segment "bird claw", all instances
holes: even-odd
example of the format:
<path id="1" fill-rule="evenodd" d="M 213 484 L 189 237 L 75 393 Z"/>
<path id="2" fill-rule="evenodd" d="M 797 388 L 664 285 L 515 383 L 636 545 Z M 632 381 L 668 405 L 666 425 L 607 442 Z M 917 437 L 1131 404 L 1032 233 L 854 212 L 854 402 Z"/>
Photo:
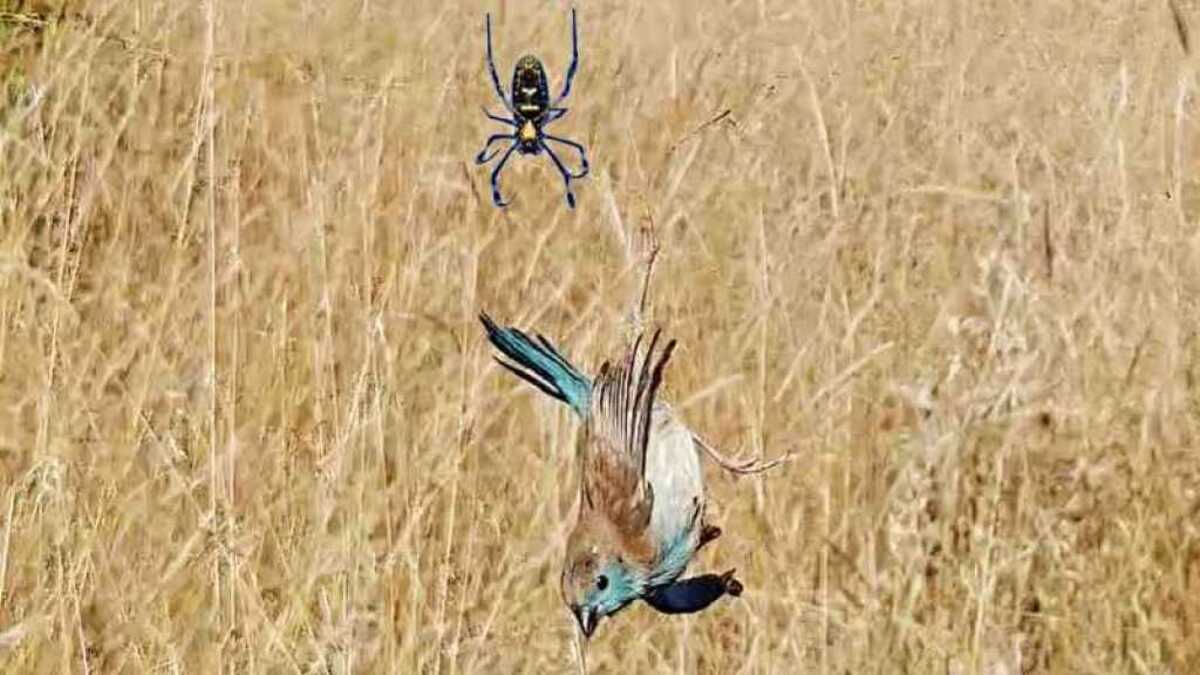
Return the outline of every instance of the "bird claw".
<path id="1" fill-rule="evenodd" d="M 741 595 L 744 589 L 743 584 L 733 576 L 737 569 L 732 569 L 720 575 L 720 579 L 723 585 L 726 594 L 737 597 Z"/>

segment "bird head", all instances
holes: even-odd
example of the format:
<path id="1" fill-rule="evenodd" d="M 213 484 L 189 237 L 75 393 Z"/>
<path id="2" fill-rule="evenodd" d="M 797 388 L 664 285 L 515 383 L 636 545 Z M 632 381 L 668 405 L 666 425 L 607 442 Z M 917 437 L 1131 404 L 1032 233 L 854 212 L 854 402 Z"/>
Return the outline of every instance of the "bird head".
<path id="1" fill-rule="evenodd" d="M 616 613 L 645 592 L 646 575 L 621 552 L 620 548 L 603 536 L 598 536 L 588 528 L 582 527 L 576 529 L 568 543 L 568 550 L 561 577 L 561 590 L 564 602 L 573 613 L 585 637 L 590 638 L 602 618 Z"/>

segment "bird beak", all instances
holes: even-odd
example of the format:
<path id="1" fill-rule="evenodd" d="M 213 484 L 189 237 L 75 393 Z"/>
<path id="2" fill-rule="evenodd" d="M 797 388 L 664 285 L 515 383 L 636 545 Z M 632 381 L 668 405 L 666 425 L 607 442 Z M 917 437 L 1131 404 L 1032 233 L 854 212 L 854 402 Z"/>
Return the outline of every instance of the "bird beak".
<path id="1" fill-rule="evenodd" d="M 597 626 L 598 622 L 598 618 L 594 611 L 581 607 L 575 607 L 574 612 L 581 631 L 585 638 L 590 638 Z"/>

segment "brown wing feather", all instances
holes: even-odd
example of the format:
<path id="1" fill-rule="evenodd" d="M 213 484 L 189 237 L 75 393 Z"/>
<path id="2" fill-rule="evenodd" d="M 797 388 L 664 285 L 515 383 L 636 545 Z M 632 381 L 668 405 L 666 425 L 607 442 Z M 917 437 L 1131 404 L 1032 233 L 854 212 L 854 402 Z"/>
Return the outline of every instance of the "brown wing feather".
<path id="1" fill-rule="evenodd" d="M 652 489 L 644 478 L 645 457 L 649 438 L 651 416 L 656 393 L 661 383 L 662 372 L 676 344 L 672 339 L 656 357 L 659 334 L 656 330 L 644 355 L 640 354 L 641 338 L 635 341 L 620 365 L 605 363 L 595 381 L 584 450 L 583 491 L 587 505 L 602 513 L 626 535 L 637 535 L 648 526 L 653 503 Z"/>

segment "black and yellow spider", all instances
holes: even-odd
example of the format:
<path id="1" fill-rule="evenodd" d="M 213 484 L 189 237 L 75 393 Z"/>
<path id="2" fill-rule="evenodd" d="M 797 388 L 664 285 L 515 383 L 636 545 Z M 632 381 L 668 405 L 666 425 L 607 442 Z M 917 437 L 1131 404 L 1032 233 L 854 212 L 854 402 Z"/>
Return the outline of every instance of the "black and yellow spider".
<path id="1" fill-rule="evenodd" d="M 514 67 L 511 92 L 511 98 L 505 94 L 495 67 L 492 46 L 490 14 L 486 16 L 487 65 L 497 94 L 511 116 L 507 118 L 493 114 L 484 107 L 483 111 L 489 119 L 513 126 L 514 132 L 491 135 L 475 159 L 478 166 L 487 163 L 501 151 L 488 152 L 494 143 L 506 140 L 512 141 L 490 175 L 493 201 L 497 207 L 507 206 L 500 193 L 498 180 L 501 172 L 512 153 L 516 151 L 523 155 L 538 155 L 545 150 L 563 177 L 568 207 L 575 208 L 575 198 L 570 181 L 587 176 L 589 167 L 584 146 L 573 141 L 545 133 L 543 127 L 567 114 L 568 109 L 558 105 L 568 96 L 578 65 L 578 47 L 575 10 L 572 8 L 572 60 L 566 75 L 561 93 L 552 102 L 549 97 L 548 82 L 544 66 L 537 57 L 530 55 L 522 56 Z M 570 172 L 546 141 L 560 143 L 579 151 L 581 167 L 578 173 Z"/>

